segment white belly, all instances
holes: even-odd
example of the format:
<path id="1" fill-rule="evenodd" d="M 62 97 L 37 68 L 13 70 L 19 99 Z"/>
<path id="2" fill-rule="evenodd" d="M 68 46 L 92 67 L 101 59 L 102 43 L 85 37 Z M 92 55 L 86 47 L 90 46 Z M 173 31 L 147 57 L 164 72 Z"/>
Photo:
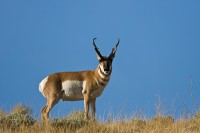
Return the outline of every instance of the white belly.
<path id="1" fill-rule="evenodd" d="M 64 91 L 63 94 L 62 99 L 65 100 L 70 101 L 83 100 L 83 96 L 82 91 L 85 86 L 85 81 L 76 81 L 66 80 L 68 81 L 64 81 L 62 84 L 62 91 Z"/>

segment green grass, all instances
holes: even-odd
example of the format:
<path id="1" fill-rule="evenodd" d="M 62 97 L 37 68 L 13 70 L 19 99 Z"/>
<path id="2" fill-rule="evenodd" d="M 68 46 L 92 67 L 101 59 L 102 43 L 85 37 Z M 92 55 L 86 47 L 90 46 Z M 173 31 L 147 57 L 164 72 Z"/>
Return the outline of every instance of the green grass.
<path id="1" fill-rule="evenodd" d="M 171 116 L 165 116 L 160 114 L 160 113 L 151 118 L 143 119 L 136 115 L 132 117 L 124 119 L 112 118 L 116 116 L 108 117 L 106 121 L 90 121 L 84 119 L 84 111 L 74 111 L 64 118 L 51 119 L 48 123 L 44 123 L 31 116 L 31 109 L 22 105 L 18 105 L 8 114 L 1 110 L 0 113 L 0 132 L 3 133 L 61 133 L 67 133 L 71 132 L 82 133 L 136 133 L 200 133 L 200 110 L 190 118 L 181 118 L 176 120 Z M 120 115 L 115 117 L 121 117 Z"/>

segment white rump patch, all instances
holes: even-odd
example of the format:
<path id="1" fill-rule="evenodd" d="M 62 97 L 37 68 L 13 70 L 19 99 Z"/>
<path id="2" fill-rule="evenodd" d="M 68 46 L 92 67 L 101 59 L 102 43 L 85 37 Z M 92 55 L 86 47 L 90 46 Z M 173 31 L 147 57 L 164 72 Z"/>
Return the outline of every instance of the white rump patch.
<path id="1" fill-rule="evenodd" d="M 39 85 L 39 90 L 44 96 L 43 91 L 45 86 L 47 81 L 48 81 L 48 76 L 42 80 Z"/>
<path id="2" fill-rule="evenodd" d="M 64 92 L 63 96 L 63 100 L 67 100 L 71 101 L 82 100 L 83 98 L 82 90 L 83 92 L 85 88 L 86 81 L 80 81 L 70 80 L 66 80 L 68 81 L 64 81 L 62 84 L 62 89 Z"/>

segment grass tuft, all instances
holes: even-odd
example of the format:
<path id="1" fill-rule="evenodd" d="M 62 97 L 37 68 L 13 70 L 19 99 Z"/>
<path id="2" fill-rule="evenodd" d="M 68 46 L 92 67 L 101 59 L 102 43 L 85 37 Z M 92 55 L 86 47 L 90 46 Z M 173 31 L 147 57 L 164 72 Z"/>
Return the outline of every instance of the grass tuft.
<path id="1" fill-rule="evenodd" d="M 82 111 L 73 111 L 73 112 L 69 114 L 66 118 L 61 118 L 55 119 L 51 121 L 51 126 L 57 128 L 68 128 L 72 130 L 78 129 L 86 125 L 88 125 L 89 121 L 85 120 L 84 117 L 84 112 Z"/>
<path id="2" fill-rule="evenodd" d="M 4 117 L 8 114 L 6 112 L 1 109 L 0 110 L 0 118 L 3 117 Z"/>
<path id="3" fill-rule="evenodd" d="M 47 123 L 44 123 L 35 119 L 35 118 L 31 117 L 31 109 L 28 107 L 22 105 L 18 105 L 12 109 L 11 113 L 8 114 L 3 111 L 0 111 L 0 132 L 5 133 L 11 133 L 9 132 L 18 133 L 30 133 L 28 132 L 35 133 L 66 133 L 70 132 L 83 133 L 125 133 L 123 132 L 130 133 L 150 133 L 148 132 L 157 133 L 196 133 L 200 132 L 200 111 L 198 111 L 190 118 L 182 118 L 175 121 L 173 117 L 169 115 L 170 116 L 165 116 L 160 113 L 151 118 L 146 120 L 142 118 L 138 115 L 134 115 L 134 117 L 124 119 L 121 117 L 126 116 L 121 114 L 116 116 L 112 115 L 112 117 L 107 117 L 107 120 L 103 121 L 90 121 L 84 119 L 84 111 L 74 111 L 69 114 L 64 118 L 59 118 L 51 120 Z"/>
<path id="4" fill-rule="evenodd" d="M 5 128 L 13 130 L 22 126 L 27 126 L 25 127 L 32 126 L 36 121 L 36 120 L 30 116 L 30 110 L 29 108 L 22 105 L 17 105 L 9 115 L 5 115 L 0 117 L 0 128 Z"/>

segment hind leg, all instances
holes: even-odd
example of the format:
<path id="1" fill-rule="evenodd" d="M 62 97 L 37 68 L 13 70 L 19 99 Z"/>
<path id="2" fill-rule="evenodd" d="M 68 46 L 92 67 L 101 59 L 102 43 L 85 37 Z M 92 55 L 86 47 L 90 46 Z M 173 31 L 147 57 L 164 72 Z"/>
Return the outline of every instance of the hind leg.
<path id="1" fill-rule="evenodd" d="M 49 113 L 50 111 L 55 105 L 56 104 L 58 103 L 59 99 L 53 98 L 55 99 L 50 99 L 48 100 L 47 98 L 47 103 L 45 107 L 41 110 L 42 119 L 43 121 L 47 121 L 49 117 Z"/>
<path id="2" fill-rule="evenodd" d="M 46 104 L 42 109 L 41 112 L 41 117 L 42 121 L 46 121 L 48 118 L 47 114 L 46 116 L 45 114 L 47 106 Z"/>

